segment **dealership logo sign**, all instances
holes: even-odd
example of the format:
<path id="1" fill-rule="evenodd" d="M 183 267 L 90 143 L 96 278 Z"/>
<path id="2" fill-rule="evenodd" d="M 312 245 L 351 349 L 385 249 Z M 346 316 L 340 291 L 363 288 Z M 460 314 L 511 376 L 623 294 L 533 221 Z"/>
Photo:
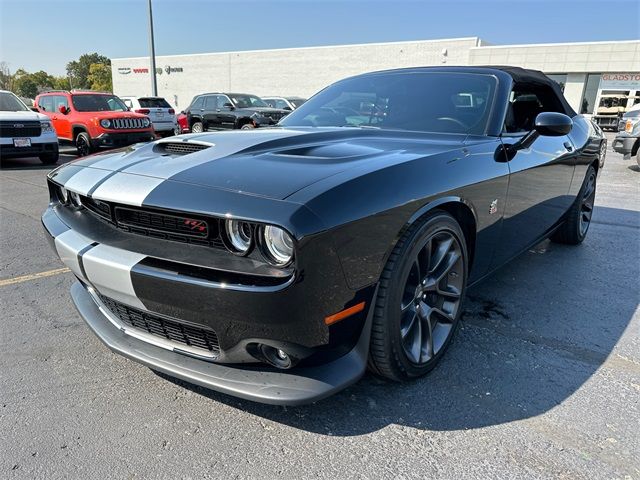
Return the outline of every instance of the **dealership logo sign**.
<path id="1" fill-rule="evenodd" d="M 601 77 L 599 88 L 601 89 L 614 90 L 640 90 L 640 73 L 604 73 Z"/>
<path id="2" fill-rule="evenodd" d="M 133 72 L 135 74 L 148 74 L 150 69 L 146 67 L 136 68 L 124 67 L 120 67 L 117 71 L 121 74 L 128 74 Z M 156 74 L 162 75 L 165 71 L 167 75 L 173 73 L 183 73 L 183 67 L 172 67 L 168 65 L 163 68 L 161 67 L 156 68 Z"/>
<path id="3" fill-rule="evenodd" d="M 164 69 L 167 74 L 174 73 L 181 73 L 183 72 L 183 68 L 181 67 L 170 67 L 168 64 Z"/>
<path id="4" fill-rule="evenodd" d="M 127 74 L 131 73 L 131 68 L 127 67 L 122 67 L 118 68 L 118 73 L 121 74 Z"/>

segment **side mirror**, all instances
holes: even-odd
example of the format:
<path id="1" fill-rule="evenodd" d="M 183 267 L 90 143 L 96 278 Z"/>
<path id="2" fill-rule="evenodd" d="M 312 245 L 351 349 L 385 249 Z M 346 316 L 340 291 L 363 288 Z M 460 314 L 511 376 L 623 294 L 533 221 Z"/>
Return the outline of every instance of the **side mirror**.
<path id="1" fill-rule="evenodd" d="M 572 119 L 565 114 L 553 112 L 542 112 L 535 117 L 534 129 L 529 132 L 517 142 L 510 146 L 511 152 L 515 153 L 516 151 L 529 148 L 539 136 L 560 136 L 567 135 L 571 131 L 573 124 Z"/>
<path id="2" fill-rule="evenodd" d="M 230 110 L 234 110 L 234 107 L 232 103 L 226 102 L 223 104 L 223 108 L 226 108 Z"/>
<path id="3" fill-rule="evenodd" d="M 535 120 L 535 129 L 541 136 L 560 136 L 567 135 L 571 131 L 573 124 L 572 119 L 565 114 L 553 112 L 543 112 L 538 114 Z"/>
<path id="4" fill-rule="evenodd" d="M 36 106 L 32 106 L 30 107 L 29 107 L 31 111 L 38 113 L 39 111 L 37 107 Z"/>
<path id="5" fill-rule="evenodd" d="M 63 105 L 59 105 L 58 107 L 58 111 L 63 114 L 66 115 L 68 112 L 68 108 Z"/>

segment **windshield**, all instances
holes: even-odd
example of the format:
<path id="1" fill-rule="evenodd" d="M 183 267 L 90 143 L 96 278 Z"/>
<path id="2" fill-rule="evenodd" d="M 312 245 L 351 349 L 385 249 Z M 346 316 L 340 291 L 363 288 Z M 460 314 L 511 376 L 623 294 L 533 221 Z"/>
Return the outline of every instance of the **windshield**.
<path id="1" fill-rule="evenodd" d="M 270 107 L 262 99 L 254 95 L 235 94 L 228 95 L 234 104 L 236 108 L 242 108 L 265 107 Z"/>
<path id="2" fill-rule="evenodd" d="M 29 110 L 23 102 L 17 97 L 13 94 L 9 92 L 0 92 L 0 111 L 7 111 L 11 112 L 20 111 L 27 111 Z"/>
<path id="3" fill-rule="evenodd" d="M 292 104 L 293 104 L 295 108 L 299 108 L 306 100 L 301 98 L 288 98 L 288 101 Z"/>
<path id="4" fill-rule="evenodd" d="M 339 82 L 323 90 L 283 119 L 279 124 L 285 126 L 357 127 L 371 127 L 401 130 L 446 133 L 484 134 L 497 81 L 492 75 L 448 72 L 391 72 L 356 77 Z"/>
<path id="5" fill-rule="evenodd" d="M 73 105 L 76 110 L 82 112 L 116 111 L 128 111 L 127 107 L 117 96 L 113 95 L 95 94 L 83 94 L 79 95 L 73 95 L 72 98 Z"/>

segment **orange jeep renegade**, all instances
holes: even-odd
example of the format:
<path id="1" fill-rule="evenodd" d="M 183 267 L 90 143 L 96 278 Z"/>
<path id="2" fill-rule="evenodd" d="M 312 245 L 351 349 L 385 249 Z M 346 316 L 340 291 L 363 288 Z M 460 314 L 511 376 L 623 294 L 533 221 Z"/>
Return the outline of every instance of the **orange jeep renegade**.
<path id="1" fill-rule="evenodd" d="M 131 112 L 121 99 L 112 94 L 89 91 L 75 91 L 51 91 L 42 93 L 37 96 L 35 102 L 39 111 L 50 117 L 55 130 L 61 143 L 72 143 L 76 146 L 79 156 L 86 156 L 101 147 L 121 147 L 140 142 L 150 141 L 156 138 L 150 119 L 145 115 Z"/>

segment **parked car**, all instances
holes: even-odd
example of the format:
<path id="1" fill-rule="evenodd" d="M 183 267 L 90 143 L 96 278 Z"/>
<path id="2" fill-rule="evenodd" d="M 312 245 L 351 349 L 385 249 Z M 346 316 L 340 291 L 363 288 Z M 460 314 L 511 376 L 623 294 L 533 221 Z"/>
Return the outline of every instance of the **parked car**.
<path id="1" fill-rule="evenodd" d="M 623 154 L 624 158 L 628 159 L 634 157 L 639 167 L 640 165 L 640 104 L 636 104 L 623 116 L 618 126 L 618 133 L 612 144 L 613 151 Z"/>
<path id="2" fill-rule="evenodd" d="M 290 112 L 270 107 L 261 99 L 255 95 L 236 93 L 209 93 L 196 96 L 185 111 L 190 130 L 194 133 L 200 133 L 204 131 L 228 129 L 249 129 L 274 125 Z"/>
<path id="3" fill-rule="evenodd" d="M 149 117 L 152 123 L 155 132 L 161 136 L 167 136 L 176 134 L 178 127 L 175 111 L 167 101 L 162 97 L 139 97 L 124 96 L 120 97 L 127 107 L 131 110 Z"/>
<path id="4" fill-rule="evenodd" d="M 592 136 L 586 119 L 572 111 L 557 85 L 540 72 L 506 67 L 428 67 L 376 72 L 346 79 L 326 88 L 272 128 L 242 133 L 206 133 L 155 141 L 130 152 L 118 152 L 69 164 L 49 174 L 50 203 L 42 219 L 56 253 L 78 278 L 70 294 L 83 318 L 108 348 L 166 374 L 239 397 L 274 404 L 298 404 L 319 400 L 357 381 L 368 366 L 375 374 L 398 382 L 427 374 L 440 361 L 458 326 L 467 288 L 546 237 L 575 246 L 585 239 L 591 222 L 599 164 L 599 139 Z M 354 111 L 352 97 L 366 98 L 370 112 Z"/>
<path id="5" fill-rule="evenodd" d="M 287 97 L 270 96 L 266 97 L 261 97 L 269 106 L 280 109 L 285 110 L 293 111 L 304 103 L 306 99 L 299 97 Z"/>
<path id="6" fill-rule="evenodd" d="M 181 111 L 177 116 L 178 129 L 175 135 L 183 133 L 188 133 L 190 132 L 187 115 L 184 111 Z"/>
<path id="7" fill-rule="evenodd" d="M 130 112 L 122 100 L 113 94 L 89 91 L 73 91 L 51 91 L 40 94 L 36 97 L 36 104 L 39 111 L 49 117 L 61 142 L 72 143 L 77 149 L 79 157 L 88 155 L 101 147 L 120 147 L 156 139 L 149 117 L 138 113 Z"/>
<path id="8" fill-rule="evenodd" d="M 48 117 L 42 114 L 31 111 L 16 95 L 8 91 L 0 90 L 0 159 L 32 157 L 38 157 L 43 164 L 56 164 L 59 158 L 58 140 L 54 129 Z"/>

